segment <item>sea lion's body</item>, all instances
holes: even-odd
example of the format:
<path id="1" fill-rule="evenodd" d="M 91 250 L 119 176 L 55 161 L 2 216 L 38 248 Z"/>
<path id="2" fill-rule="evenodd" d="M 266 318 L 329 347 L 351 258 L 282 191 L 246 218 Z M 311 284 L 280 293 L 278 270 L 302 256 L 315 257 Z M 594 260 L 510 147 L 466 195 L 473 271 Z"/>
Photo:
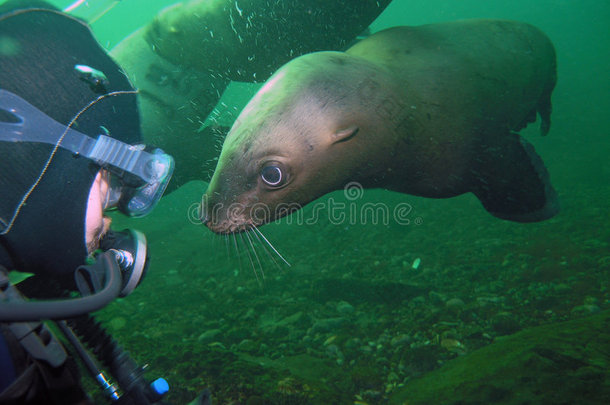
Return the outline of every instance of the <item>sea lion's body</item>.
<path id="1" fill-rule="evenodd" d="M 322 52 L 305 55 L 290 62 L 273 75 L 241 113 L 226 139 L 217 168 L 206 194 L 208 209 L 205 220 L 211 229 L 218 232 L 236 232 L 267 222 L 287 212 L 280 207 L 302 205 L 351 181 L 357 181 L 366 187 L 379 187 L 426 197 L 442 198 L 473 192 L 494 216 L 521 222 L 544 220 L 557 213 L 558 205 L 545 168 L 531 146 L 514 133 L 541 116 L 541 133 L 546 134 L 550 125 L 550 96 L 555 84 L 555 52 L 548 38 L 536 28 L 522 23 L 493 20 L 472 20 L 412 27 L 396 27 L 378 33 L 356 44 L 345 52 Z M 270 215 L 251 214 L 255 206 L 265 206 Z M 236 202 L 242 209 L 225 209 Z"/>

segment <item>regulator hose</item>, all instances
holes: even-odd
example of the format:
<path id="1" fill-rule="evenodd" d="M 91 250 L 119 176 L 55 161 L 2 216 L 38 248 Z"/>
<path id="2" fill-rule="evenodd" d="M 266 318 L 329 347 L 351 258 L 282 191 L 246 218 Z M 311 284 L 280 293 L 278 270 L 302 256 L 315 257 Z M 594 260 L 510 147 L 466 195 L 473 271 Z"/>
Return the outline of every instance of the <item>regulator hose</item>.
<path id="1" fill-rule="evenodd" d="M 125 404 L 143 405 L 156 403 L 161 400 L 162 395 L 153 390 L 143 377 L 144 369 L 138 366 L 126 351 L 109 335 L 101 324 L 90 314 L 67 320 L 68 324 L 84 343 L 104 366 L 114 378 L 124 394 L 116 403 Z"/>

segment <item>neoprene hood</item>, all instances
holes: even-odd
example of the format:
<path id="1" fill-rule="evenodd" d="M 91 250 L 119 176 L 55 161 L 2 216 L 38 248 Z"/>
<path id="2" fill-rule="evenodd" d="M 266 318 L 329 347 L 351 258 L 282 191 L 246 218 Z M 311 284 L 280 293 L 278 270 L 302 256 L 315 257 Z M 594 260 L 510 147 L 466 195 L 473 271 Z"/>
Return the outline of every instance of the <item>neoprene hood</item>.
<path id="1" fill-rule="evenodd" d="M 0 6 L 0 88 L 17 95 L 61 124 L 68 126 L 80 111 L 104 94 L 119 91 L 132 91 L 133 87 L 121 69 L 98 43 L 85 23 L 54 10 L 38 9 L 5 10 L 10 3 Z M 9 269 L 56 276 L 71 275 L 76 267 L 84 263 L 87 255 L 85 240 L 85 219 L 89 191 L 99 167 L 89 160 L 58 147 L 45 173 L 27 197 L 9 231 L 0 237 L 0 264 Z M 0 142 L 0 226 L 0 230 L 4 228 L 15 212 L 15 208 L 24 196 L 24 190 L 35 184 L 53 151 L 53 145 L 28 142 Z M 131 145 L 141 142 L 136 94 L 122 94 L 103 98 L 84 110 L 70 126 L 92 138 L 104 133 Z M 85 79 L 82 74 L 83 65 L 102 72 L 107 80 L 101 86 Z M 11 119 L 10 115 L 0 110 L 0 121 Z M 19 5 L 27 2 L 11 2 Z"/>

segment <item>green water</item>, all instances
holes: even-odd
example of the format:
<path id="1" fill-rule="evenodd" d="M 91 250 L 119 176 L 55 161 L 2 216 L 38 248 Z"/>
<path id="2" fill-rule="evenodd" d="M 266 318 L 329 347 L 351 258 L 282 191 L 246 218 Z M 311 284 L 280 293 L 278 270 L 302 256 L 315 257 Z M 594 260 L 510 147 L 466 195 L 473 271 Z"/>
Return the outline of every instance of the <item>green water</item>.
<path id="1" fill-rule="evenodd" d="M 208 385 L 218 404 L 320 404 L 385 403 L 418 378 L 458 359 L 463 361 L 498 338 L 541 325 L 564 325 L 559 322 L 584 318 L 610 309 L 610 163 L 610 114 L 610 3 L 603 0 L 395 0 L 371 26 L 373 31 L 396 25 L 412 25 L 474 17 L 515 19 L 535 24 L 551 38 L 557 50 L 558 83 L 553 95 L 553 123 L 549 135 L 541 138 L 533 126 L 523 132 L 544 160 L 561 200 L 561 214 L 548 221 L 531 224 L 512 223 L 491 217 L 471 194 L 445 200 L 425 199 L 370 189 L 354 203 L 337 192 L 318 201 L 326 205 L 329 198 L 347 205 L 383 201 L 388 207 L 409 206 L 408 223 L 375 224 L 348 216 L 338 224 L 322 212 L 315 222 L 268 224 L 261 230 L 292 265 L 288 266 L 259 247 L 256 258 L 243 239 L 219 237 L 189 220 L 193 205 L 199 201 L 206 184 L 191 182 L 165 198 L 151 216 L 137 221 L 115 217 L 115 227 L 130 226 L 146 232 L 153 257 L 146 281 L 130 296 L 114 303 L 98 315 L 118 341 L 141 363 L 149 363 L 148 377 L 164 376 L 171 384 L 170 403 L 184 403 Z M 511 372 L 488 382 L 496 390 L 485 398 L 460 393 L 462 403 L 606 403 L 610 392 L 609 361 L 610 342 L 602 340 L 595 359 L 568 361 L 570 368 L 542 367 L 539 375 L 566 375 L 556 386 L 542 386 L 513 393 L 501 385 L 525 372 L 515 362 Z M 109 49 L 139 26 L 146 24 L 168 1 L 124 0 L 92 25 L 101 43 Z M 238 87 L 234 97 L 224 97 L 226 103 L 243 104 Z M 544 396 L 564 388 L 565 400 Z M 543 334 L 536 346 L 545 353 L 546 342 Z M 309 206 L 301 218 L 310 218 L 315 214 Z M 582 341 L 601 339 L 581 333 Z M 490 355 L 487 363 L 498 365 L 500 360 Z M 72 2 L 54 2 L 62 7 Z"/>

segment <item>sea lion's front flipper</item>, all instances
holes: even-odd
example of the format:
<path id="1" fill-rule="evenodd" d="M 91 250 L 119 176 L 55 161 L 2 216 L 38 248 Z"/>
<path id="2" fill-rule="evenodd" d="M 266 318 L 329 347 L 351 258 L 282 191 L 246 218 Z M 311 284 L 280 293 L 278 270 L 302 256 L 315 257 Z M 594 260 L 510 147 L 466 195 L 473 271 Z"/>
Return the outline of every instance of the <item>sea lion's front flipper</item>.
<path id="1" fill-rule="evenodd" d="M 496 217 L 517 222 L 532 222 L 541 221 L 552 217 L 559 212 L 559 202 L 555 191 L 551 185 L 549 175 L 541 159 L 535 151 L 532 145 L 517 134 L 511 133 L 501 136 L 488 136 L 486 145 L 482 145 L 476 156 L 476 160 L 472 174 L 473 193 L 479 198 L 486 210 Z"/>

